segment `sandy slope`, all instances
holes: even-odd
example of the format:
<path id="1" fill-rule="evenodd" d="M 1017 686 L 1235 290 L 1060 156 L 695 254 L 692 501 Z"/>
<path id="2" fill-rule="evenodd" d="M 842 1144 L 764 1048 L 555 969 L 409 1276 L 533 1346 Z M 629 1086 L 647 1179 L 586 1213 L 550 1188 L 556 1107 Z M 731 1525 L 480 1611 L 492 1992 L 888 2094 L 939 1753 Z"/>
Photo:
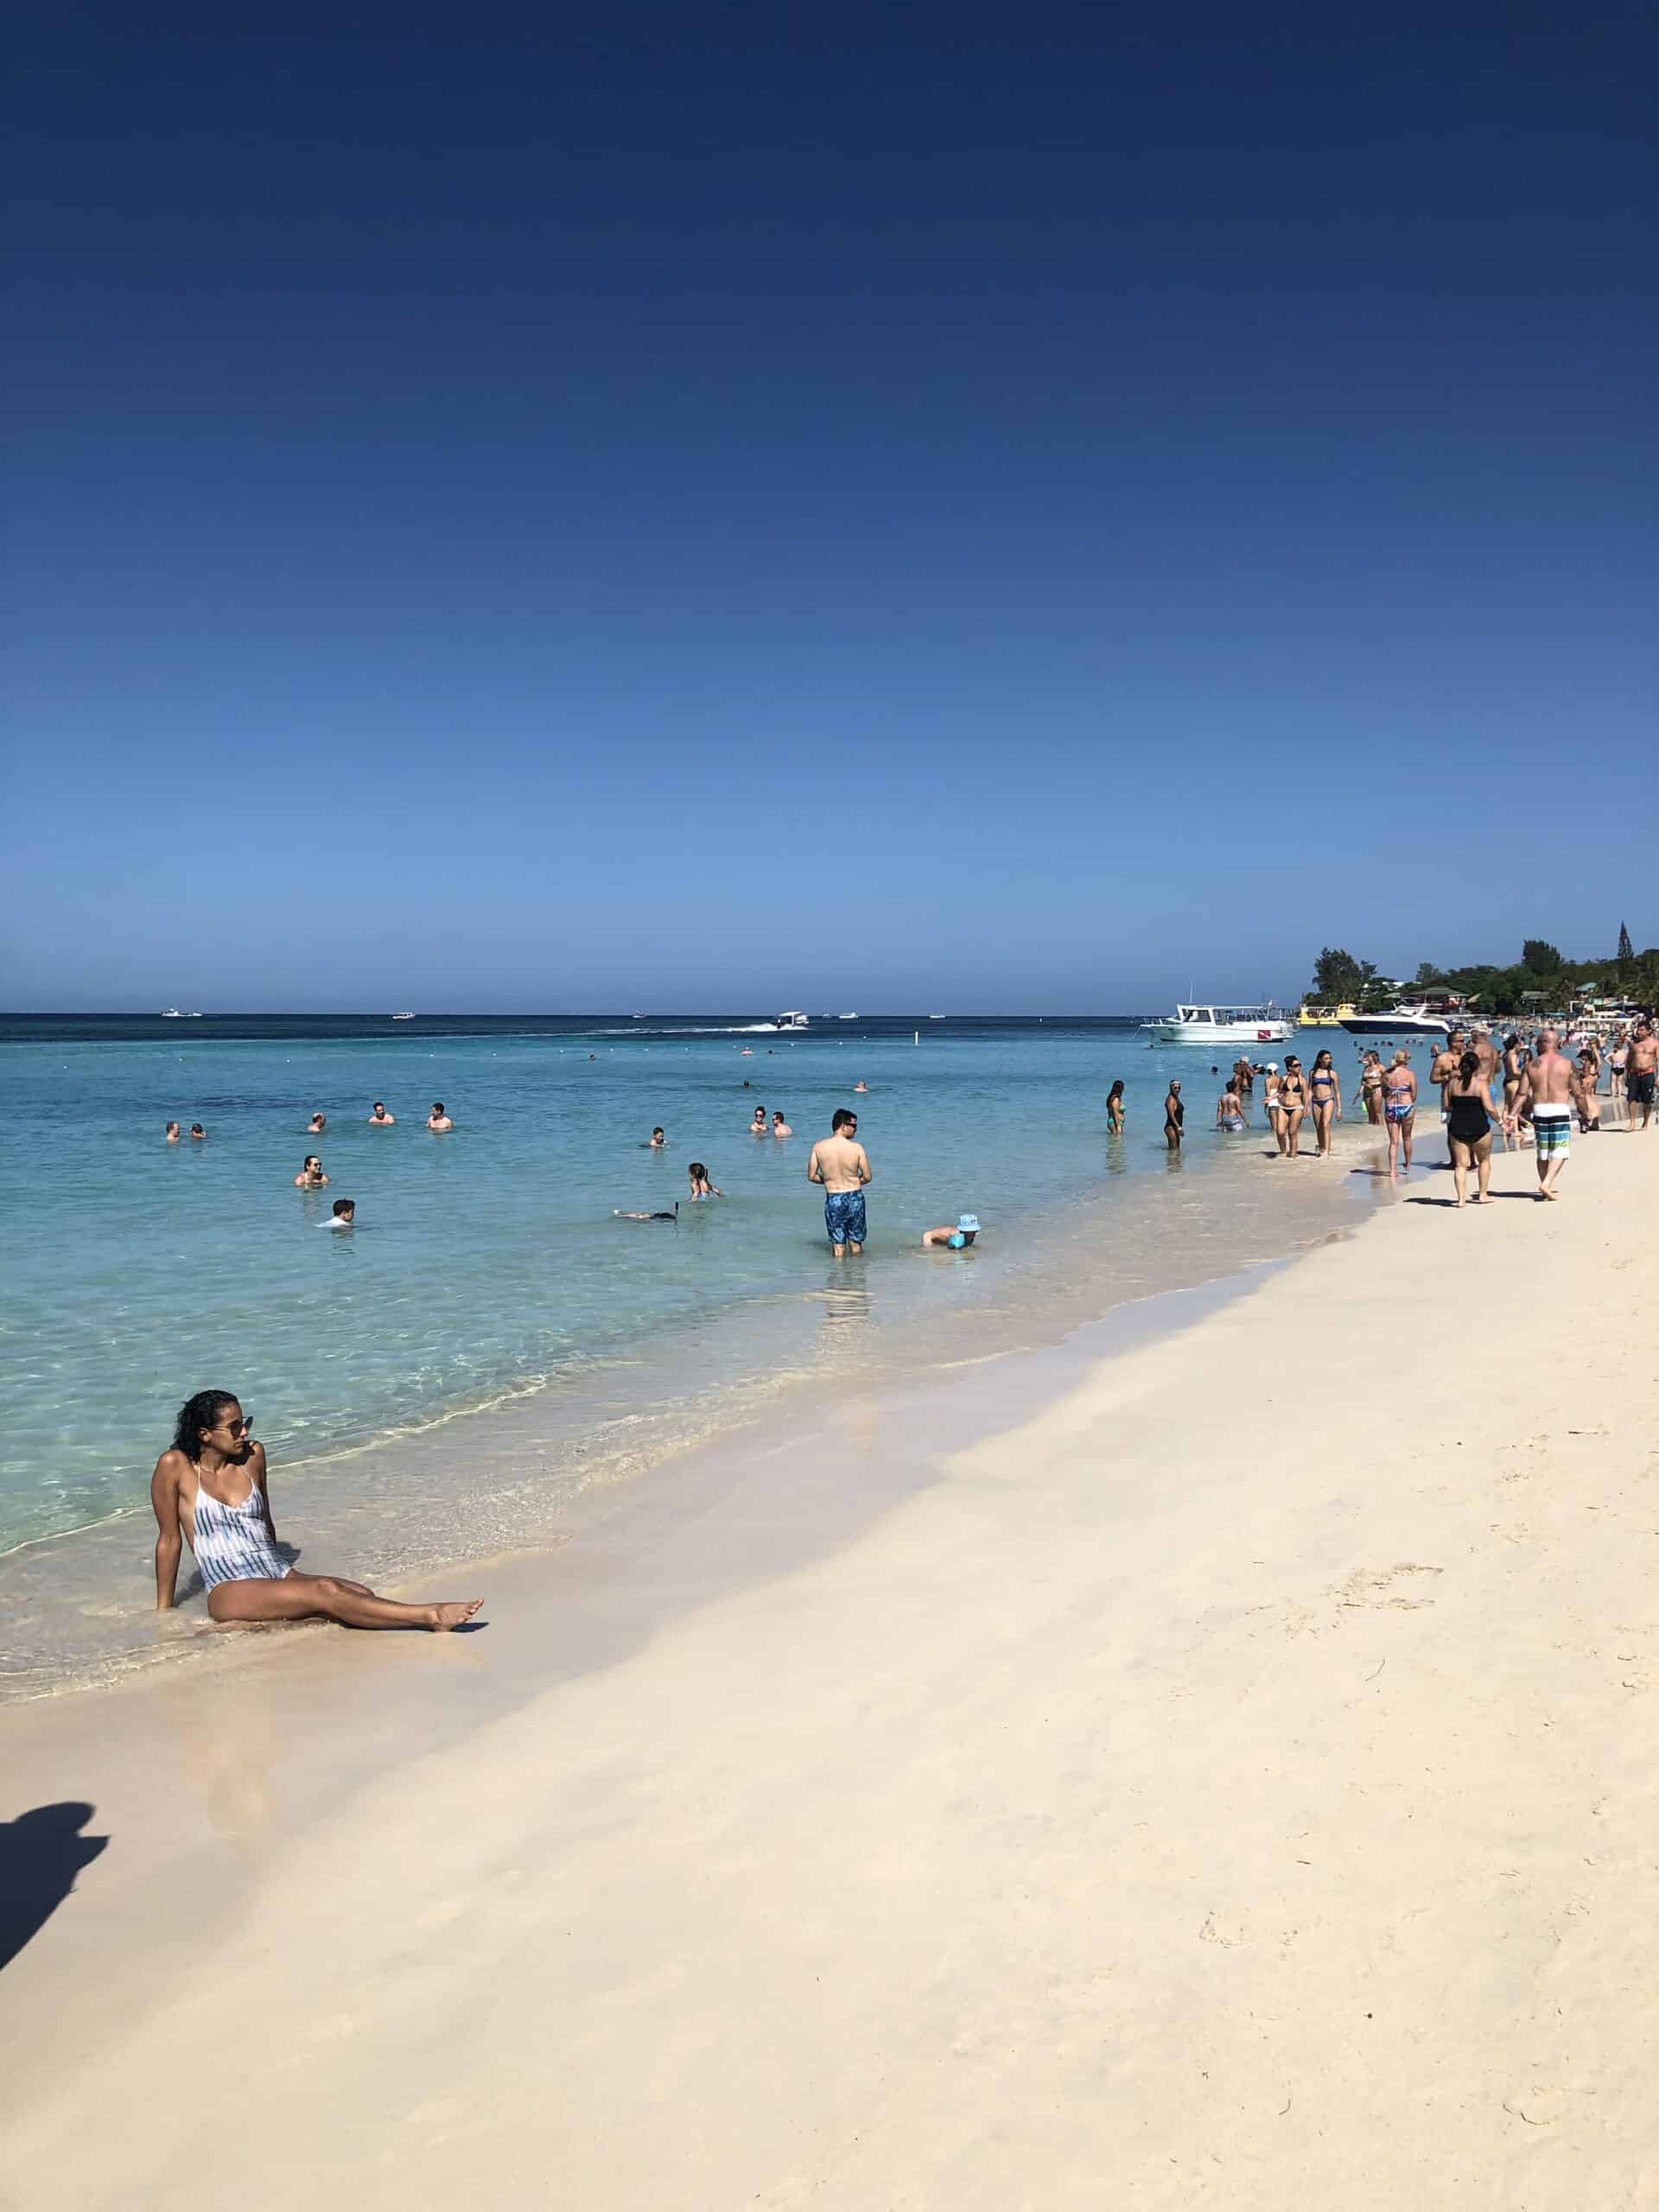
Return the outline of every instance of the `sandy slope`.
<path id="1" fill-rule="evenodd" d="M 1499 1167 L 1509 1197 L 1478 1213 L 1405 1202 L 1184 1332 L 1097 1364 L 1012 1433 L 988 1437 L 829 1555 L 729 1587 L 617 1643 L 613 1658 L 382 1770 L 325 1812 L 285 1810 L 285 1776 L 344 1770 L 367 1688 L 406 1729 L 405 1688 L 433 1694 L 491 1648 L 332 1637 L 189 1691 L 86 1700 L 0 1731 L 9 1813 L 49 1795 L 96 1797 L 111 1851 L 0 1980 L 16 2103 L 0 2140 L 0 2202 L 63 2207 L 323 2203 L 702 2208 L 1433 2207 L 1604 2212 L 1659 2202 L 1656 1734 L 1659 1709 L 1659 1294 L 1654 1249 L 1659 1136 L 1579 1144 L 1557 1207 L 1529 1203 L 1530 1157 Z M 808 1452 L 817 1478 L 926 1459 L 923 1420 L 858 1408 Z M 564 1559 L 513 1585 L 517 1637 L 551 1624 L 582 1567 Z M 946 1386 L 932 1411 L 993 1427 L 1012 1383 L 995 1366 Z M 713 1501 L 686 1558 L 743 1546 L 753 1526 Z"/>

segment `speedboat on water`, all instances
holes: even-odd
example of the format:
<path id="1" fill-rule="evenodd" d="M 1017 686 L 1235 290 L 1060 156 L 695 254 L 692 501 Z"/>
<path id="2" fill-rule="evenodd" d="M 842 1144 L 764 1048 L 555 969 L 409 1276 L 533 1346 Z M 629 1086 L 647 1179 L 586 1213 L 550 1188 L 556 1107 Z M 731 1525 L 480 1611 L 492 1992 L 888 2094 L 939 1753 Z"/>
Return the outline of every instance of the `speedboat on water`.
<path id="1" fill-rule="evenodd" d="M 416 1018 L 415 1013 L 410 1011 L 394 1012 L 391 1018 L 395 1020 L 409 1020 Z"/>
<path id="2" fill-rule="evenodd" d="M 1291 1036 L 1291 1023 L 1269 1000 L 1257 1004 L 1179 1003 L 1173 1015 L 1141 1024 L 1142 1028 L 1152 1033 L 1154 1042 L 1203 1046 L 1282 1042 Z"/>
<path id="3" fill-rule="evenodd" d="M 1423 1034 L 1445 1038 L 1451 1033 L 1452 1023 L 1446 1016 L 1430 1012 L 1425 1002 L 1414 1002 L 1376 1014 L 1349 1014 L 1339 1017 L 1338 1026 L 1351 1035 L 1394 1037 Z"/>
<path id="4" fill-rule="evenodd" d="M 806 1013 L 797 1011 L 785 1011 L 775 1017 L 774 1027 L 779 1031 L 805 1031 L 810 1027 Z"/>

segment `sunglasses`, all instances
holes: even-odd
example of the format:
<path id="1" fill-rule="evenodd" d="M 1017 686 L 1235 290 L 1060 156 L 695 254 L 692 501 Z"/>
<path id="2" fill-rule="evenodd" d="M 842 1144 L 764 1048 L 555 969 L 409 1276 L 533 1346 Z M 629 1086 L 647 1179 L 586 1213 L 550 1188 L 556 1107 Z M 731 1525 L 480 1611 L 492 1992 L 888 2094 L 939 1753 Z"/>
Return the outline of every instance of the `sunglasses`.
<path id="1" fill-rule="evenodd" d="M 245 1435 L 251 1431 L 252 1424 L 251 1416 L 245 1415 L 239 1421 L 225 1423 L 230 1433 L 235 1435 Z"/>

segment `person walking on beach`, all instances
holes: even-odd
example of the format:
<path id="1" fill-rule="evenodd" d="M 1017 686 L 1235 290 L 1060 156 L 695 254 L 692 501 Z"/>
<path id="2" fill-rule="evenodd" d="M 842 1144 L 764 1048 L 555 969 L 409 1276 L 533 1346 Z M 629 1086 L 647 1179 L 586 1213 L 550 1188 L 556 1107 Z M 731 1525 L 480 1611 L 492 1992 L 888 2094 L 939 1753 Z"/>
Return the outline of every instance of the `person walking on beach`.
<path id="1" fill-rule="evenodd" d="M 1516 1127 L 1515 1116 L 1529 1054 L 1518 1033 L 1511 1033 L 1506 1039 L 1503 1058 L 1503 1123 L 1505 1149 L 1521 1147 L 1522 1138 Z"/>
<path id="2" fill-rule="evenodd" d="M 1408 1173 L 1411 1166 L 1415 1106 L 1417 1102 L 1417 1080 L 1409 1065 L 1409 1052 L 1405 1047 L 1395 1048 L 1392 1065 L 1384 1077 L 1384 1118 L 1388 1141 L 1389 1179 L 1396 1179 L 1396 1156 L 1403 1150 L 1403 1165 Z"/>
<path id="3" fill-rule="evenodd" d="M 1436 1052 L 1431 1065 L 1428 1080 L 1440 1092 L 1440 1120 L 1444 1128 L 1448 1121 L 1447 1087 L 1457 1071 L 1463 1049 L 1461 1033 L 1453 1030 Z M 1451 1146 L 1448 1139 L 1447 1164 L 1452 1161 Z"/>
<path id="4" fill-rule="evenodd" d="M 159 1531 L 154 1554 L 157 1611 L 174 1609 L 182 1541 L 188 1541 L 207 1592 L 207 1608 L 215 1627 L 229 1629 L 321 1618 L 357 1628 L 419 1628 L 445 1632 L 459 1626 L 479 1611 L 482 1599 L 407 1604 L 382 1599 L 359 1581 L 296 1573 L 278 1552 L 270 1502 L 267 1458 L 234 1394 L 205 1389 L 194 1395 L 179 1411 L 173 1445 L 157 1460 L 149 1492 Z"/>
<path id="5" fill-rule="evenodd" d="M 1125 1124 L 1124 1081 L 1116 1078 L 1111 1084 L 1106 1102 L 1106 1110 L 1109 1135 L 1122 1136 Z"/>
<path id="6" fill-rule="evenodd" d="M 1279 1157 L 1284 1155 L 1286 1149 L 1284 1122 L 1281 1095 L 1281 1078 L 1277 1064 L 1268 1062 L 1263 1071 L 1264 1094 L 1264 1112 L 1269 1127 L 1275 1138 Z"/>
<path id="7" fill-rule="evenodd" d="M 1308 1088 L 1304 1077 L 1299 1058 L 1293 1055 L 1287 1055 L 1279 1089 L 1279 1098 L 1283 1141 L 1282 1149 L 1286 1157 L 1293 1159 L 1299 1157 L 1299 1132 L 1308 1107 Z"/>
<path id="8" fill-rule="evenodd" d="M 1634 1109 L 1640 1109 L 1639 1128 L 1645 1130 L 1649 1125 L 1655 1103 L 1656 1078 L 1659 1074 L 1659 1045 L 1649 1022 L 1644 1020 L 1637 1024 L 1629 1046 L 1625 1079 L 1627 1121 L 1634 1122 Z"/>
<path id="9" fill-rule="evenodd" d="M 1467 1173 L 1474 1167 L 1478 1179 L 1477 1204 L 1488 1204 L 1491 1145 L 1489 1078 L 1475 1048 L 1462 1054 L 1457 1072 L 1446 1088 L 1448 1142 L 1451 1149 L 1456 1207 L 1465 1206 Z"/>
<path id="10" fill-rule="evenodd" d="M 1309 1080 L 1319 1158 L 1328 1158 L 1332 1153 L 1332 1127 L 1342 1119 L 1339 1077 L 1336 1077 L 1331 1051 L 1326 1047 L 1318 1052 Z"/>
<path id="11" fill-rule="evenodd" d="M 857 1116 L 849 1109 L 839 1109 L 833 1115 L 831 1136 L 813 1145 L 806 1169 L 808 1180 L 823 1187 L 825 1224 L 834 1257 L 841 1260 L 849 1249 L 855 1255 L 862 1252 L 867 1227 L 865 1190 L 874 1177 L 865 1150 L 856 1141 Z"/>
<path id="12" fill-rule="evenodd" d="M 1599 1067 L 1599 1056 L 1592 1041 L 1586 1040 L 1578 1055 L 1578 1065 L 1582 1090 L 1580 1126 L 1581 1134 L 1600 1133 L 1599 1104 L 1596 1087 Z"/>
<path id="13" fill-rule="evenodd" d="M 1617 1123 L 1628 1120 L 1628 1109 L 1625 1103 L 1625 1075 L 1629 1055 L 1629 1039 L 1625 1028 L 1621 1024 L 1615 1031 L 1607 1056 L 1612 1121 Z"/>
<path id="14" fill-rule="evenodd" d="M 1583 1087 L 1577 1069 L 1559 1050 L 1559 1033 L 1548 1027 L 1539 1034 L 1538 1050 L 1525 1071 L 1516 1113 L 1531 1110 L 1541 1200 L 1554 1200 L 1556 1184 L 1569 1154 L 1572 1111 L 1575 1103 L 1582 1111 Z"/>
<path id="15" fill-rule="evenodd" d="M 1379 1053 L 1374 1048 L 1364 1051 L 1356 1103 L 1363 1104 L 1369 1122 L 1375 1127 L 1382 1122 L 1382 1094 L 1383 1087 L 1383 1073 Z"/>
<path id="16" fill-rule="evenodd" d="M 1474 1052 L 1479 1063 L 1481 1080 L 1490 1107 L 1493 1102 L 1493 1094 L 1501 1070 L 1500 1056 L 1493 1043 L 1489 1030 L 1480 1026 L 1475 1026 L 1469 1048 Z"/>

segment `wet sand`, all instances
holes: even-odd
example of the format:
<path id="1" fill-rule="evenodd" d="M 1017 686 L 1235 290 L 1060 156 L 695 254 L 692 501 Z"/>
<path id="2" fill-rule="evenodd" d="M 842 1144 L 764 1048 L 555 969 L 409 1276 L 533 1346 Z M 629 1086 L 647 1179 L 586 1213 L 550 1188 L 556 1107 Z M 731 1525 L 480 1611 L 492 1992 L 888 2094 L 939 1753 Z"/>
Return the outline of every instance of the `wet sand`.
<path id="1" fill-rule="evenodd" d="M 1659 1655 L 1655 1218 L 1659 1138 L 1577 1140 L 1557 1206 L 1533 1203 L 1530 1154 L 1498 1162 L 1496 1204 L 1457 1220 L 1446 1174 L 1416 1182 L 1347 1236 L 1219 1294 L 1129 1309 L 1109 1333 L 842 1398 L 822 1424 L 697 1457 L 575 1542 L 475 1573 L 489 1626 L 443 1639 L 299 1632 L 213 1649 L 211 1663 L 0 1714 L 1 1815 L 79 1800 L 105 1847 L 0 1977 L 0 2197 L 68 2207 L 287 2203 L 299 2189 L 369 2208 L 441 2203 L 817 2207 L 1421 2205 L 1614 2212 L 1659 2190 L 1652 1870 Z M 22 1870 L 46 1905 L 54 1868 Z"/>

